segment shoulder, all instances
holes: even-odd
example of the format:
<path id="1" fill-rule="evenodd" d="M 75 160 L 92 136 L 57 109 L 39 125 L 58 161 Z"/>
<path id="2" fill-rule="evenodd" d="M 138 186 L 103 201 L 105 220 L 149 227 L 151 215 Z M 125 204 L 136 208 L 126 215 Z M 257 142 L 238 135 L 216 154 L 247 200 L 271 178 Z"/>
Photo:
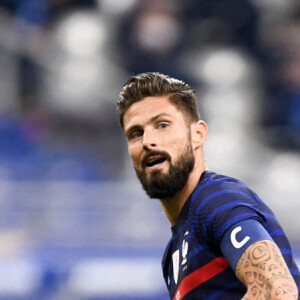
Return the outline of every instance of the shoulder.
<path id="1" fill-rule="evenodd" d="M 246 185 L 242 182 L 232 177 L 227 176 L 215 173 L 210 171 L 205 171 L 199 183 L 192 196 L 192 202 L 197 202 L 196 206 L 200 204 L 204 207 L 207 205 L 213 205 L 215 209 L 216 203 L 221 204 L 219 203 L 231 201 L 235 199 L 239 199 L 241 201 L 246 201 L 259 202 L 261 201 L 257 195 Z"/>
<path id="2" fill-rule="evenodd" d="M 228 228 L 238 221 L 244 220 L 252 218 L 256 219 L 262 223 L 264 223 L 266 219 L 264 213 L 262 202 L 256 194 L 252 190 L 239 180 L 228 176 L 222 175 L 207 171 L 203 176 L 191 200 L 193 208 L 192 209 L 195 213 L 195 221 L 198 225 L 198 229 L 203 235 L 212 237 L 215 241 L 220 239 L 224 232 Z"/>
<path id="3" fill-rule="evenodd" d="M 202 175 L 201 179 L 198 186 L 199 187 L 203 186 L 203 188 L 209 188 L 212 192 L 215 188 L 215 190 L 234 189 L 238 189 L 251 191 L 251 189 L 244 183 L 236 178 L 225 175 L 220 174 L 210 171 L 205 171 Z"/>

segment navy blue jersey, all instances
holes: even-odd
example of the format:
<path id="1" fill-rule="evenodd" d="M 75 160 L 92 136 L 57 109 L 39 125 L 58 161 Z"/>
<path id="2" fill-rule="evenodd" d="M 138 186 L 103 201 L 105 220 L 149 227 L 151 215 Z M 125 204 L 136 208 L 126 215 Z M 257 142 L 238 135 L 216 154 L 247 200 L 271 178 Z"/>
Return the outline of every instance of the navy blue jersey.
<path id="1" fill-rule="evenodd" d="M 236 223 L 246 220 L 256 220 L 260 222 L 280 249 L 282 254 L 299 289 L 300 285 L 300 273 L 293 259 L 290 245 L 282 229 L 273 213 L 255 193 L 238 180 L 211 172 L 207 171 L 202 174 L 200 182 L 185 204 L 176 223 L 172 228 L 172 237 L 166 248 L 162 261 L 163 273 L 170 295 L 170 299 L 178 300 L 185 299 L 210 299 L 241 299 L 246 292 L 245 286 L 239 281 L 222 252 L 220 246 L 224 233 Z"/>

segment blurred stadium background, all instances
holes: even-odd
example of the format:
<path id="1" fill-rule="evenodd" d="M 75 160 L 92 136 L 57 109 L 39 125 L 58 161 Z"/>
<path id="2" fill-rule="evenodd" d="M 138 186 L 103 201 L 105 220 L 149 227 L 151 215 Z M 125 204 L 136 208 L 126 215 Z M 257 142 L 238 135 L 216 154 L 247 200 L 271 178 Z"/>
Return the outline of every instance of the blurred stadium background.
<path id="1" fill-rule="evenodd" d="M 160 71 L 187 81 L 196 88 L 203 119 L 209 123 L 209 136 L 205 151 L 210 169 L 240 178 L 254 189 L 275 211 L 290 239 L 299 263 L 300 253 L 300 181 L 300 6 L 298 0 L 185 0 L 0 0 L 0 254 L 0 299 L 15 300 L 51 299 L 56 300 L 93 300 L 100 299 L 160 300 L 168 298 L 160 269 L 161 256 L 171 231 L 158 202 L 147 199 L 136 180 L 127 153 L 125 140 L 119 127 L 116 103 L 121 86 L 130 75 L 146 71 Z"/>

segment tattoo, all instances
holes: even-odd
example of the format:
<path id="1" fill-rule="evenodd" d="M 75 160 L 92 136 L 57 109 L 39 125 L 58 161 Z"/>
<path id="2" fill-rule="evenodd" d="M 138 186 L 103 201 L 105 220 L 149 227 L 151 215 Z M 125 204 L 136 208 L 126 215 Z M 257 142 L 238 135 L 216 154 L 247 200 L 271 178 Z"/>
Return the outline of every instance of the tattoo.
<path id="1" fill-rule="evenodd" d="M 236 270 L 237 277 L 247 286 L 247 293 L 243 299 L 246 300 L 255 299 L 259 300 L 278 299 L 298 299 L 298 289 L 292 277 L 277 245 L 270 241 L 259 241 L 250 246 L 241 257 L 237 265 Z"/>

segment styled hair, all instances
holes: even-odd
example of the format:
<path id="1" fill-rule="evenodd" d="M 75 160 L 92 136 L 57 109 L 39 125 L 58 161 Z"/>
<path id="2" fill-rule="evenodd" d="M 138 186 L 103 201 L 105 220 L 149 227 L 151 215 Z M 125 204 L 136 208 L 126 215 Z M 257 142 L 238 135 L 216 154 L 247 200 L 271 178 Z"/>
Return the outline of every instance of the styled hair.
<path id="1" fill-rule="evenodd" d="M 140 101 L 149 96 L 169 96 L 169 101 L 179 109 L 182 111 L 187 121 L 191 123 L 200 119 L 195 91 L 191 87 L 191 86 L 182 81 L 157 72 L 146 72 L 130 77 L 124 85 L 119 95 L 119 100 L 117 103 L 117 107 L 120 113 L 120 125 L 124 130 L 124 116 L 126 112 L 133 103 Z"/>

